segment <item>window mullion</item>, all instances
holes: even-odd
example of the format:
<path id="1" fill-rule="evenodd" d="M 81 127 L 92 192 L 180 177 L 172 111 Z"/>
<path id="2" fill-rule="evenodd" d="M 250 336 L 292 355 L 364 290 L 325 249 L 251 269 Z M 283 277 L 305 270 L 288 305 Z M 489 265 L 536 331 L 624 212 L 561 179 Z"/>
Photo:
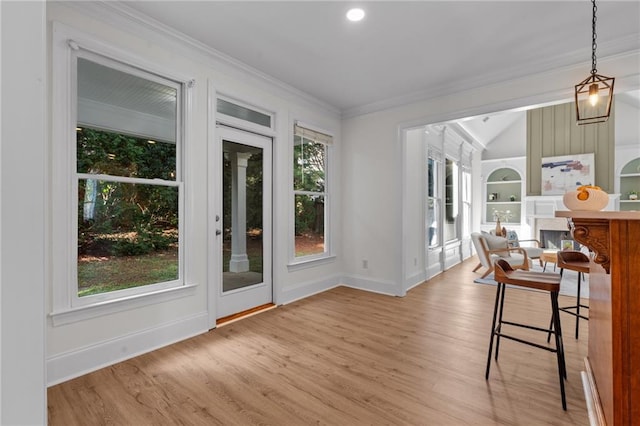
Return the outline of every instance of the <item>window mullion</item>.
<path id="1" fill-rule="evenodd" d="M 118 182 L 136 184 L 152 185 L 176 187 L 180 187 L 180 182 L 174 181 L 165 180 L 156 178 L 152 179 L 110 175 L 104 174 L 77 173 L 78 179 L 87 179 L 103 181 Z"/>

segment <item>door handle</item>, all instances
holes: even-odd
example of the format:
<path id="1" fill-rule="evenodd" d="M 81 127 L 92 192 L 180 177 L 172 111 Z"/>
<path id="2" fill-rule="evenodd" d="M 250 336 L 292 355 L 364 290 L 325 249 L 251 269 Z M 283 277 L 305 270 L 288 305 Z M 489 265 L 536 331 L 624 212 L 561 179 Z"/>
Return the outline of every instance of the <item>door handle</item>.
<path id="1" fill-rule="evenodd" d="M 216 229 L 216 236 L 217 236 L 221 234 L 221 230 L 220 229 Z"/>

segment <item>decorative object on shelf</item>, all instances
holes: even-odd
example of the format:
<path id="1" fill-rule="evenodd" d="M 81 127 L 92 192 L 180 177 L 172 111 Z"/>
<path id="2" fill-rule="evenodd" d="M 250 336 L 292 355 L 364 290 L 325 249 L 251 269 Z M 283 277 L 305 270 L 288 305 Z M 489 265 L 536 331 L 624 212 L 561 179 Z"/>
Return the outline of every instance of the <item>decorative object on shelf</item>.
<path id="1" fill-rule="evenodd" d="M 509 199 L 513 202 L 516 201 L 516 196 L 514 195 L 510 195 Z"/>
<path id="2" fill-rule="evenodd" d="M 578 125 L 598 123 L 607 121 L 610 115 L 613 96 L 614 83 L 615 79 L 598 74 L 596 66 L 597 61 L 596 56 L 597 40 L 596 27 L 596 13 L 597 9 L 595 0 L 592 0 L 592 66 L 591 75 L 575 86 L 575 101 Z"/>
<path id="3" fill-rule="evenodd" d="M 638 196 L 637 191 L 630 191 L 628 197 L 629 200 L 637 200 L 638 198 Z"/>
<path id="4" fill-rule="evenodd" d="M 489 201 L 497 201 L 499 198 L 499 193 L 490 193 L 489 196 Z"/>
<path id="5" fill-rule="evenodd" d="M 493 212 L 493 217 L 496 222 L 496 226 L 495 233 L 498 236 L 506 236 L 506 229 L 501 226 L 501 221 L 506 222 L 513 216 L 510 210 L 503 211 L 494 209 Z"/>
<path id="6" fill-rule="evenodd" d="M 596 211 L 601 210 L 608 204 L 609 198 L 608 194 L 599 187 L 590 185 L 579 186 L 576 191 L 570 191 L 564 194 L 563 199 L 564 205 L 570 210 L 583 210 Z"/>

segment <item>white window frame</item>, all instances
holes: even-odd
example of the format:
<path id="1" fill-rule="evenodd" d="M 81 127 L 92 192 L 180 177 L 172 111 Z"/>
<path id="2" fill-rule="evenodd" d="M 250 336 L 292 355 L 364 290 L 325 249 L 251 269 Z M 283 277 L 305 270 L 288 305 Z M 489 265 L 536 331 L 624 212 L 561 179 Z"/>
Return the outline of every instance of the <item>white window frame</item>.
<path id="1" fill-rule="evenodd" d="M 216 121 L 229 126 L 267 136 L 275 136 L 275 124 L 276 120 L 275 113 L 240 99 L 219 93 L 218 92 L 213 102 L 215 103 L 213 107 L 216 112 Z M 217 101 L 218 99 L 252 110 L 270 117 L 270 126 L 264 126 L 257 123 L 228 115 L 218 111 L 217 108 Z"/>
<path id="2" fill-rule="evenodd" d="M 444 196 L 444 180 L 443 176 L 444 164 L 442 152 L 428 145 L 426 157 L 427 161 L 425 169 L 426 177 L 426 185 L 425 196 L 426 194 L 425 215 L 426 220 L 425 227 L 425 238 L 427 241 L 425 245 L 428 251 L 439 250 L 442 246 L 444 242 L 444 204 L 443 200 Z M 437 213 L 436 221 L 438 234 L 436 243 L 430 246 L 429 231 L 430 224 L 428 212 L 428 204 L 430 201 L 434 203 L 434 208 Z M 430 159 L 433 163 L 434 171 L 434 182 L 432 183 L 433 195 L 430 196 L 428 192 L 429 186 L 429 175 L 428 168 Z"/>
<path id="3" fill-rule="evenodd" d="M 447 240 L 444 234 L 444 225 L 443 228 L 443 244 L 448 245 L 456 242 L 461 239 L 460 220 L 459 221 L 461 204 L 460 199 L 461 186 L 460 175 L 460 168 L 459 161 L 454 157 L 449 155 L 445 155 L 445 159 L 443 165 L 443 180 L 444 190 L 443 197 L 444 201 L 443 220 L 443 225 L 447 224 L 446 208 L 447 186 L 446 182 L 447 172 L 447 161 L 450 161 L 456 172 L 452 176 L 453 181 L 451 185 L 452 191 L 452 198 L 451 202 L 455 219 L 454 220 L 453 225 L 454 234 L 453 238 Z"/>
<path id="4" fill-rule="evenodd" d="M 289 241 L 290 241 L 288 270 L 293 271 L 299 269 L 317 265 L 335 259 L 335 254 L 333 253 L 332 244 L 331 218 L 332 214 L 332 169 L 333 142 L 336 139 L 332 132 L 323 129 L 317 126 L 304 123 L 295 119 L 291 124 L 290 150 L 289 175 L 290 198 L 291 200 L 289 210 Z M 325 146 L 325 187 L 323 195 L 324 197 L 324 252 L 303 256 L 295 256 L 295 196 L 299 194 L 304 195 L 312 194 L 307 191 L 299 191 L 294 189 L 294 179 L 293 152 L 295 133 L 295 126 L 302 127 L 331 137 L 332 143 L 323 143 Z"/>
<path id="5" fill-rule="evenodd" d="M 53 27 L 52 72 L 52 140 L 50 145 L 51 171 L 49 194 L 52 211 L 48 234 L 51 248 L 48 262 L 52 279 L 52 309 L 50 316 L 55 326 L 194 294 L 196 285 L 186 283 L 185 270 L 186 236 L 185 191 L 186 170 L 181 166 L 184 157 L 191 109 L 191 89 L 194 83 L 192 79 L 164 69 L 156 64 L 144 61 L 138 56 L 105 44 L 92 36 L 54 21 Z M 179 279 L 165 283 L 160 283 L 79 298 L 77 292 L 77 196 L 78 180 L 86 176 L 76 173 L 76 155 L 77 57 L 83 57 L 99 63 L 101 57 L 108 65 L 145 78 L 172 82 L 181 88 L 178 111 L 176 143 L 176 181 L 155 182 L 163 185 L 179 187 Z M 91 178 L 134 183 L 154 184 L 148 180 L 96 175 L 91 174 Z"/>
<path id="6" fill-rule="evenodd" d="M 470 238 L 471 231 L 472 227 L 471 223 L 472 201 L 472 168 L 463 162 L 461 166 L 461 177 L 462 219 L 461 223 L 462 229 L 461 239 Z"/>

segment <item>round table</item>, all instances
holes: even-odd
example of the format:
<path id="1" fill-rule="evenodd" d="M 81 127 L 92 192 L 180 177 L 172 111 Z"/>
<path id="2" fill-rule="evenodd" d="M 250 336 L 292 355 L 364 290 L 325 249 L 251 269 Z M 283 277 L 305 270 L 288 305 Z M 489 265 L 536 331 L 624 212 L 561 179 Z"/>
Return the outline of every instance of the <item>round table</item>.
<path id="1" fill-rule="evenodd" d="M 557 258 L 557 250 L 545 250 L 540 256 L 540 260 L 544 263 L 543 268 L 543 272 L 546 271 L 547 262 L 551 262 L 554 263 L 554 272 L 556 268 Z"/>

